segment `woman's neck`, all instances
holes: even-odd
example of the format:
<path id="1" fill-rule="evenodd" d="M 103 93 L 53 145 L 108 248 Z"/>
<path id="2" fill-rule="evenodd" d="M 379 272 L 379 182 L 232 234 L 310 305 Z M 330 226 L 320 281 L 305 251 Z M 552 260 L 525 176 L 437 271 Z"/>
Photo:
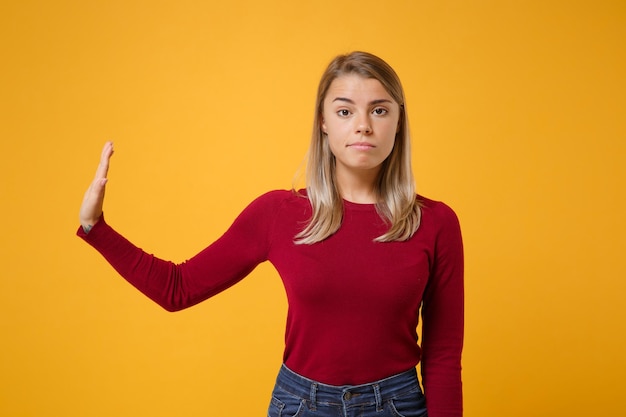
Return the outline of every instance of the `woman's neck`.
<path id="1" fill-rule="evenodd" d="M 373 170 L 356 172 L 341 170 L 337 170 L 336 175 L 337 183 L 341 197 L 348 201 L 361 204 L 374 204 L 378 202 L 378 196 L 376 192 L 375 184 L 378 174 L 378 170 Z"/>

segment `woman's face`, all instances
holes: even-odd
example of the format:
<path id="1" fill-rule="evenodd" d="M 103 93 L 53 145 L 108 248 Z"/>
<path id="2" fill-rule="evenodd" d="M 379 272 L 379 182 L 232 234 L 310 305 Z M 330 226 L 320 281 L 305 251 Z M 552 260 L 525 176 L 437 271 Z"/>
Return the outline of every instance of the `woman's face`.
<path id="1" fill-rule="evenodd" d="M 327 138 L 331 151 L 336 159 L 337 176 L 347 173 L 358 174 L 377 174 L 383 162 L 390 154 L 393 148 L 398 127 L 400 114 L 400 106 L 385 89 L 377 79 L 367 78 L 354 74 L 350 74 L 339 77 L 332 81 L 323 102 L 322 123 L 322 131 L 327 134 Z"/>

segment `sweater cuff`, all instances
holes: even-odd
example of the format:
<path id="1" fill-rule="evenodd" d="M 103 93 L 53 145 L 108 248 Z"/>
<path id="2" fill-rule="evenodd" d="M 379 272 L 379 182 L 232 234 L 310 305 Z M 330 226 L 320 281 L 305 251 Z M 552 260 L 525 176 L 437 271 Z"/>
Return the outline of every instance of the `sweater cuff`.
<path id="1" fill-rule="evenodd" d="M 103 228 L 106 224 L 104 217 L 104 213 L 103 213 L 98 220 L 92 227 L 89 231 L 90 232 L 85 232 L 81 224 L 80 227 L 79 225 L 76 235 L 81 238 L 85 240 L 89 240 L 89 238 L 93 233 L 97 234 L 97 231 Z"/>

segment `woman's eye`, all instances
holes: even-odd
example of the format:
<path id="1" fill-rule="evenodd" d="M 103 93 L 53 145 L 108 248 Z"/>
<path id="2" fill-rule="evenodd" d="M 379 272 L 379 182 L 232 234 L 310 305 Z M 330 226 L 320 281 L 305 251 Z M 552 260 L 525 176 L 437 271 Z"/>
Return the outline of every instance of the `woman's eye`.
<path id="1" fill-rule="evenodd" d="M 373 111 L 374 114 L 379 115 L 383 115 L 387 113 L 388 112 L 387 109 L 383 108 L 375 108 Z"/>
<path id="2" fill-rule="evenodd" d="M 338 115 L 344 117 L 349 115 L 351 113 L 346 109 L 342 109 L 337 112 Z"/>

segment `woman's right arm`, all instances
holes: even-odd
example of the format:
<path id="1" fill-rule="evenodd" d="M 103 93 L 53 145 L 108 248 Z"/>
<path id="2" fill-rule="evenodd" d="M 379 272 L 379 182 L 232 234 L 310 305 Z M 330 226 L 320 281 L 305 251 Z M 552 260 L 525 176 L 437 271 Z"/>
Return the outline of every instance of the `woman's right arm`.
<path id="1" fill-rule="evenodd" d="M 109 141 L 105 143 L 102 151 L 99 164 L 96 172 L 95 177 L 85 193 L 79 214 L 79 221 L 85 233 L 88 233 L 101 217 L 103 212 L 103 203 L 110 159 L 114 151 L 113 146 L 113 142 Z"/>
<path id="2" fill-rule="evenodd" d="M 76 234 L 99 251 L 102 255 L 121 276 L 147 296 L 168 311 L 177 311 L 194 305 L 226 289 L 245 277 L 261 262 L 266 261 L 272 227 L 277 216 L 277 204 L 282 198 L 275 193 L 269 193 L 252 202 L 237 218 L 228 230 L 218 240 L 190 259 L 179 264 L 164 260 L 147 253 L 129 241 L 107 224 L 102 209 L 110 158 L 113 153 L 113 144 L 107 141 L 103 149 L 95 177 L 85 194 L 80 211 L 80 225 Z"/>

